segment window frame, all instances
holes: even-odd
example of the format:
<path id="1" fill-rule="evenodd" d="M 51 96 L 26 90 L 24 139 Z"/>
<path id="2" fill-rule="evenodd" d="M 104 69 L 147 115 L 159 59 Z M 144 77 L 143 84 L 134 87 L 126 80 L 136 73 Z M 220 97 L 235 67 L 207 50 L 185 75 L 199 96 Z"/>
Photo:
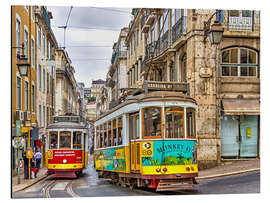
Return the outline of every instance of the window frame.
<path id="1" fill-rule="evenodd" d="M 48 145 L 48 149 L 59 149 L 59 131 L 51 131 L 49 133 L 49 140 Z M 57 141 L 56 145 L 57 143 L 57 147 L 53 148 L 51 146 L 51 133 L 55 133 L 56 132 L 57 134 L 57 139 L 56 139 Z"/>
<path id="2" fill-rule="evenodd" d="M 59 149 L 72 149 L 72 135 L 71 131 L 60 131 L 59 134 Z M 61 140 L 61 136 L 69 136 L 70 138 L 70 147 L 61 147 L 62 145 L 60 144 L 62 144 Z M 71 135 L 62 135 L 60 134 L 66 132 L 65 133 L 67 132 Z"/>
<path id="3" fill-rule="evenodd" d="M 22 109 L 22 78 L 18 76 L 16 76 L 16 109 L 18 110 Z"/>

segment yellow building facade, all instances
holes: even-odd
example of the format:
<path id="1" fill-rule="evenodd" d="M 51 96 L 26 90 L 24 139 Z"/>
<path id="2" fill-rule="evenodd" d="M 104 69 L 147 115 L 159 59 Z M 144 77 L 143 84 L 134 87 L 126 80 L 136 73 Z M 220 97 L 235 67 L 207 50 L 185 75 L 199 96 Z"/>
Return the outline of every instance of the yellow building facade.
<path id="1" fill-rule="evenodd" d="M 34 6 L 11 6 L 11 23 L 12 27 L 11 30 L 12 35 L 11 54 L 12 60 L 11 64 L 12 84 L 11 88 L 12 94 L 12 107 L 11 111 L 12 117 L 12 137 L 16 136 L 16 121 L 20 120 L 23 126 L 29 126 L 36 127 L 37 124 L 36 119 L 36 42 L 35 23 Z M 23 53 L 28 60 L 26 61 L 29 63 L 28 76 L 21 76 L 17 66 L 18 60 Z M 22 49 L 22 42 L 24 45 L 24 49 Z"/>

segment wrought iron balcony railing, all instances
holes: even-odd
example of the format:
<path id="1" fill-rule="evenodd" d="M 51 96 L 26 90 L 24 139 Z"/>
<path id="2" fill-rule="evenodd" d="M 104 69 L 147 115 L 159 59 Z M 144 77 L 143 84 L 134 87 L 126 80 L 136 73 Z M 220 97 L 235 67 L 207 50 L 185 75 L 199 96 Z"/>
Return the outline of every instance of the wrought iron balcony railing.
<path id="1" fill-rule="evenodd" d="M 186 34 L 187 24 L 187 16 L 184 16 L 180 18 L 177 22 L 172 28 L 172 41 L 173 43 L 183 35 Z"/>

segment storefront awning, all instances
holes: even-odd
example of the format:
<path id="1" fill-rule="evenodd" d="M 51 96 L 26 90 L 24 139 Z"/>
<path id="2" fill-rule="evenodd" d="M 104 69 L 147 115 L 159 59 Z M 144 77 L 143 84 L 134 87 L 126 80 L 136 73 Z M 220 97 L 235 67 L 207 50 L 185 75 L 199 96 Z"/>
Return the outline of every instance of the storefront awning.
<path id="1" fill-rule="evenodd" d="M 253 100 L 237 99 L 224 99 L 220 102 L 222 102 L 222 109 L 224 114 L 227 115 L 260 115 L 260 104 L 259 100 L 251 99 Z"/>

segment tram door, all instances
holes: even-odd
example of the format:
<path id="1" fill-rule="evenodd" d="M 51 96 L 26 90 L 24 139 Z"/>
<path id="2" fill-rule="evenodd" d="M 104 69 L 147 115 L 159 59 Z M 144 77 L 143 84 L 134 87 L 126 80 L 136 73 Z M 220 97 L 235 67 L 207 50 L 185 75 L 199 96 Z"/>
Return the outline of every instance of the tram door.
<path id="1" fill-rule="evenodd" d="M 139 125 L 139 114 L 137 113 L 134 114 L 130 114 L 129 119 L 129 129 L 130 147 L 131 167 L 131 171 L 136 171 L 140 170 L 140 143 L 136 140 L 139 139 L 139 132 L 140 134 Z"/>

